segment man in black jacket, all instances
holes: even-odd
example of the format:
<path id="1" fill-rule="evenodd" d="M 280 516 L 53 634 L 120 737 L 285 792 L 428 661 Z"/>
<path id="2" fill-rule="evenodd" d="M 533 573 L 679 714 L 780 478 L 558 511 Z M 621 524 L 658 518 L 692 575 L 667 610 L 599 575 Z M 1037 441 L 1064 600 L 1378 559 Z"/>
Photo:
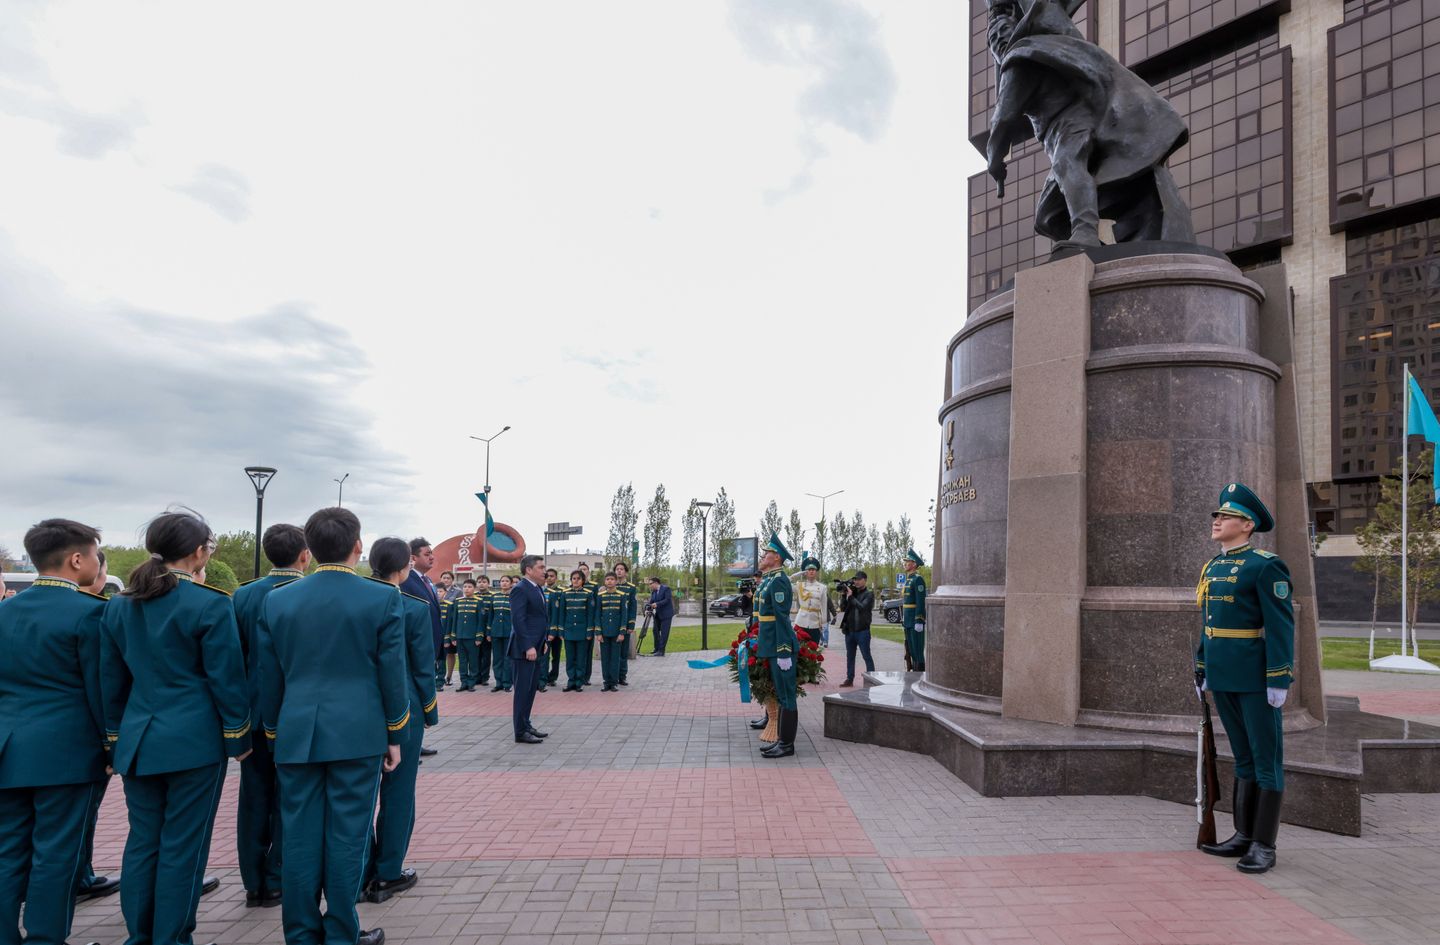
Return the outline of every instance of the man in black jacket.
<path id="1" fill-rule="evenodd" d="M 845 584 L 842 605 L 842 621 L 841 628 L 845 639 L 847 668 L 846 677 L 841 687 L 849 687 L 854 685 L 855 660 L 857 647 L 863 657 L 867 672 L 873 672 L 875 667 L 871 651 L 871 621 L 874 605 L 874 594 L 867 588 L 868 576 L 864 571 L 857 571 L 850 581 Z"/>

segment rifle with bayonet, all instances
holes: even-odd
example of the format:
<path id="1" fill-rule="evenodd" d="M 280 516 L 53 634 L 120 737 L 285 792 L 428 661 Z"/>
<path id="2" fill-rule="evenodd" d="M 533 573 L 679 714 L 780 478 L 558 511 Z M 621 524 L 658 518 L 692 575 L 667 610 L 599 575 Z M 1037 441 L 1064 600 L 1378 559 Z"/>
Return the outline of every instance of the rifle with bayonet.
<path id="1" fill-rule="evenodd" d="M 1199 728 L 1197 734 L 1197 753 L 1196 770 L 1197 786 L 1196 807 L 1198 829 L 1196 847 L 1217 842 L 1214 809 L 1220 793 L 1215 741 L 1209 703 L 1203 690 L 1198 690 L 1203 678 L 1197 678 L 1197 688 L 1202 710 Z"/>

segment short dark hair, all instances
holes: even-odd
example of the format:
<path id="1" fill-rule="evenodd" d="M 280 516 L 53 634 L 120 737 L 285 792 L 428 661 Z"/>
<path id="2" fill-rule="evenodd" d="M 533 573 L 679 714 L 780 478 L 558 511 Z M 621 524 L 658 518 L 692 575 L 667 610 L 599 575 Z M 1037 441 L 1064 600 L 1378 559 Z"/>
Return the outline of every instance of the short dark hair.
<path id="1" fill-rule="evenodd" d="M 545 573 L 548 575 L 554 575 L 558 577 L 558 571 L 554 568 L 547 568 Z"/>
<path id="2" fill-rule="evenodd" d="M 608 579 L 615 578 L 618 582 L 618 575 L 613 571 L 606 572 L 602 579 Z"/>
<path id="3" fill-rule="evenodd" d="M 454 572 L 447 570 L 441 572 L 441 577 L 449 576 L 453 579 L 455 577 Z"/>
<path id="4" fill-rule="evenodd" d="M 509 580 L 513 583 L 517 579 L 514 575 L 508 574 L 503 574 L 499 577 L 501 581 Z"/>
<path id="5" fill-rule="evenodd" d="M 377 577 L 386 579 L 402 571 L 411 564 L 408 543 L 397 537 L 382 537 L 373 543 L 369 552 L 369 562 L 372 573 Z"/>
<path id="6" fill-rule="evenodd" d="M 617 569 L 622 567 L 626 570 L 627 576 L 630 570 L 630 565 L 625 560 L 620 560 L 615 563 L 612 570 Z"/>
<path id="7" fill-rule="evenodd" d="M 583 571 L 577 568 L 570 572 L 570 578 L 574 579 L 573 578 L 577 576 L 581 577 L 582 579 L 586 576 Z"/>
<path id="8" fill-rule="evenodd" d="M 657 576 L 652 576 L 648 578 L 649 583 L 660 584 L 664 584 L 661 578 Z"/>
<path id="9" fill-rule="evenodd" d="M 106 565 L 107 560 L 105 552 L 101 549 L 97 551 L 97 555 L 99 562 L 102 567 Z"/>
<path id="10" fill-rule="evenodd" d="M 588 573 L 590 569 L 590 565 L 586 562 L 583 561 L 578 564 L 578 569 L 582 570 Z"/>
<path id="11" fill-rule="evenodd" d="M 409 543 L 410 555 L 415 555 L 419 553 L 422 548 L 431 547 L 431 543 L 426 539 L 422 537 L 415 537 Z"/>
<path id="12" fill-rule="evenodd" d="M 472 583 L 475 580 L 484 580 L 487 584 L 491 582 L 488 574 L 481 574 L 475 579 L 472 579 Z"/>
<path id="13" fill-rule="evenodd" d="M 100 539 L 100 532 L 93 527 L 68 519 L 55 518 L 41 521 L 26 532 L 23 541 L 26 552 L 38 570 L 48 570 L 59 566 L 68 554 L 97 545 Z"/>
<path id="14" fill-rule="evenodd" d="M 462 586 L 467 585 L 474 587 L 478 587 L 477 581 L 472 578 L 467 578 L 462 582 Z"/>
<path id="15" fill-rule="evenodd" d="M 319 510 L 311 515 L 304 526 L 304 535 L 306 543 L 317 560 L 323 564 L 347 560 L 361 536 L 361 526 L 358 517 L 351 511 L 342 507 L 331 507 Z"/>
<path id="16" fill-rule="evenodd" d="M 305 534 L 301 528 L 292 524 L 280 523 L 271 526 L 265 530 L 262 541 L 262 547 L 266 557 L 274 567 L 284 568 L 296 563 L 306 547 Z"/>
<path id="17" fill-rule="evenodd" d="M 543 555 L 526 554 L 521 558 L 520 565 L 523 574 L 531 568 L 538 562 L 543 561 Z"/>

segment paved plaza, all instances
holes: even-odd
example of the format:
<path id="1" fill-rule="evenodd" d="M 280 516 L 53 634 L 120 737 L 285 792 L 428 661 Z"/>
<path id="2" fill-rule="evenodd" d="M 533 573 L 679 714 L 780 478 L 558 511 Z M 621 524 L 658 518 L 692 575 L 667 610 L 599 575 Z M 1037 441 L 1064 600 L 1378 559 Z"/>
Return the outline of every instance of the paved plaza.
<path id="1" fill-rule="evenodd" d="M 765 762 L 745 721 L 758 710 L 740 703 L 724 669 L 694 671 L 677 655 L 633 662 L 628 691 L 540 694 L 534 718 L 551 736 L 543 747 L 513 744 L 508 694 L 446 692 L 440 699 L 442 723 L 426 740 L 441 751 L 420 769 L 420 817 L 408 862 L 422 875 L 416 889 L 385 904 L 360 906 L 364 927 L 382 926 L 394 945 L 829 945 L 1041 943 L 1045 945 L 1423 943 L 1440 942 L 1440 795 L 1377 795 L 1365 799 L 1364 837 L 1342 837 L 1286 826 L 1279 837 L 1280 868 L 1256 879 L 1195 851 L 1192 807 L 1133 797 L 983 798 L 926 756 L 824 739 L 821 699 L 803 698 L 796 758 Z M 234 863 L 234 792 L 239 777 L 231 772 L 210 861 L 224 885 L 201 903 L 196 942 L 281 942 L 280 910 L 247 909 Z M 1358 694 L 1365 709 L 1440 722 L 1440 679 L 1367 673 L 1328 673 L 1329 692 Z M 80 905 L 71 941 L 118 945 L 125 938 L 117 897 Z M 96 852 L 98 872 L 117 871 L 124 838 L 124 799 L 117 781 L 105 800 Z M 879 669 L 901 668 L 901 646 L 877 641 Z M 843 676 L 843 649 L 828 651 L 829 692 Z M 519 817 L 500 813 L 516 798 L 530 798 Z"/>

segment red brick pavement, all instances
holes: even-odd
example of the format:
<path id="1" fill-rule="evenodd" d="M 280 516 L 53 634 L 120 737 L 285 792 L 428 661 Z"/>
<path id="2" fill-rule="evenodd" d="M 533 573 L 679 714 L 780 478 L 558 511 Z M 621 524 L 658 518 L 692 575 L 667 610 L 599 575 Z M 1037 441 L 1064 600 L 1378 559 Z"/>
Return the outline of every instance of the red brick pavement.
<path id="1" fill-rule="evenodd" d="M 1166 853 L 1052 854 L 994 857 L 887 859 L 887 865 L 935 945 L 981 945 L 1000 941 L 1012 945 L 1226 945 L 1355 945 L 1356 939 L 1239 872 L 1230 861 L 1221 862 L 1196 852 Z"/>
<path id="2" fill-rule="evenodd" d="M 1358 693 L 1361 710 L 1400 718 L 1430 717 L 1440 716 L 1440 690 L 1378 690 Z"/>

